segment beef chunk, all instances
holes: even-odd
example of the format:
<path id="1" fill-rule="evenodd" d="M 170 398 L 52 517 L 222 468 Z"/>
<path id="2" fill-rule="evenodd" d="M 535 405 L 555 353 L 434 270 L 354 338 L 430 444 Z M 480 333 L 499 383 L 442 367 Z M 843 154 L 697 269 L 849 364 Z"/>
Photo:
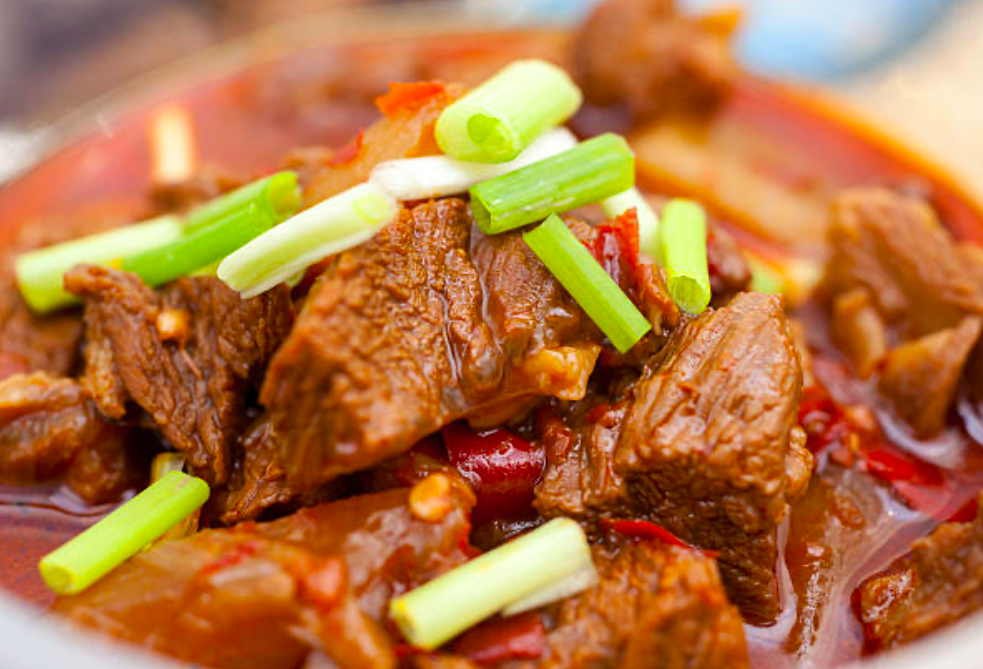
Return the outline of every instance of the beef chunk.
<path id="1" fill-rule="evenodd" d="M 723 306 L 739 293 L 749 289 L 751 281 L 751 272 L 744 255 L 731 235 L 719 223 L 708 227 L 707 251 L 711 288 L 714 306 Z"/>
<path id="2" fill-rule="evenodd" d="M 223 493 L 210 501 L 209 506 L 218 506 L 217 513 L 224 524 L 232 524 L 257 517 L 268 508 L 290 503 L 300 497 L 302 492 L 288 485 L 285 479 L 285 472 L 276 459 L 278 439 L 269 421 L 263 416 L 241 434 L 238 451 L 242 454 L 235 462 L 227 488 Z"/>
<path id="3" fill-rule="evenodd" d="M 670 531 L 695 545 L 720 551 L 721 570 L 730 593 L 748 619 L 761 622 L 773 620 L 779 609 L 775 567 L 778 558 L 777 527 L 788 508 L 788 488 L 802 489 L 800 482 L 789 481 L 789 471 L 801 474 L 802 467 L 789 467 L 790 462 L 802 458 L 802 446 L 793 440 L 802 382 L 801 367 L 779 297 L 746 293 L 735 298 L 726 308 L 703 315 L 681 330 L 659 365 L 637 385 L 631 410 L 627 414 L 615 458 L 616 468 L 624 478 L 630 499 Z"/>
<path id="4" fill-rule="evenodd" d="M 888 569 L 865 580 L 854 594 L 854 605 L 863 626 L 867 650 L 873 651 L 905 644 L 963 617 L 983 607 L 983 513 L 970 523 L 946 523 L 927 536 L 915 542 L 910 553 L 895 561 Z"/>
<path id="5" fill-rule="evenodd" d="M 897 415 L 912 427 L 917 437 L 931 438 L 943 429 L 968 357 L 979 337 L 983 319 L 974 315 L 966 318 L 955 327 L 939 331 L 896 347 L 886 356 L 879 380 L 880 391 L 891 403 Z"/>
<path id="6" fill-rule="evenodd" d="M 548 466 L 537 492 L 537 506 L 544 515 L 571 514 L 596 529 L 598 516 L 647 517 L 690 543 L 720 552 L 721 571 L 729 593 L 747 619 L 760 623 L 773 620 L 779 609 L 775 567 L 778 557 L 777 530 L 792 498 L 803 490 L 812 468 L 801 430 L 795 429 L 802 381 L 799 361 L 779 297 L 744 292 L 723 309 L 709 311 L 680 328 L 628 394 L 599 417 L 592 411 L 566 431 L 556 428 L 564 445 L 546 433 Z"/>
<path id="7" fill-rule="evenodd" d="M 216 517 L 223 524 L 230 525 L 259 517 L 268 510 L 280 511 L 299 506 L 308 506 L 329 501 L 340 496 L 346 489 L 344 482 L 337 480 L 319 488 L 307 490 L 291 486 L 286 479 L 285 471 L 276 458 L 280 439 L 266 415 L 255 419 L 239 438 L 231 475 L 228 482 L 224 487 L 214 490 L 209 500 L 206 515 L 211 518 Z M 415 481 L 404 481 L 401 486 L 392 485 L 387 488 L 404 487 Z"/>
<path id="8" fill-rule="evenodd" d="M 251 381 L 255 381 L 292 324 L 293 312 L 288 289 L 284 285 L 245 301 L 216 278 L 202 277 L 180 279 L 157 293 L 144 285 L 136 275 L 100 267 L 80 266 L 66 274 L 66 287 L 86 301 L 85 385 L 104 414 L 117 420 L 125 417 L 129 400 L 139 405 L 168 441 L 185 455 L 194 472 L 214 484 L 225 482 L 231 469 L 230 450 L 242 426 L 245 396 Z"/>
<path id="9" fill-rule="evenodd" d="M 883 369 L 878 387 L 900 417 L 910 424 L 917 437 L 930 438 L 943 428 L 960 377 L 980 333 L 979 315 L 983 313 L 983 268 L 964 247 L 956 243 L 938 221 L 930 207 L 919 199 L 880 189 L 857 189 L 843 194 L 834 204 L 834 224 L 831 231 L 835 259 L 827 267 L 826 286 L 832 300 L 832 331 L 836 342 L 848 355 L 862 375 L 869 375 L 878 364 Z"/>
<path id="10" fill-rule="evenodd" d="M 597 586 L 562 602 L 557 615 L 557 626 L 547 637 L 549 649 L 545 658 L 538 666 L 543 668 L 618 667 L 622 669 L 643 669 L 680 666 L 704 669 L 749 666 L 740 614 L 728 602 L 713 561 L 687 549 L 664 547 L 650 542 L 628 543 L 618 549 L 609 546 L 595 547 L 594 556 L 600 579 Z"/>
<path id="11" fill-rule="evenodd" d="M 886 353 L 888 348 L 886 327 L 873 304 L 873 298 L 865 288 L 858 287 L 837 295 L 833 300 L 830 317 L 830 333 L 834 343 L 848 358 L 861 378 L 869 377 Z"/>
<path id="12" fill-rule="evenodd" d="M 260 396 L 283 440 L 280 453 L 290 481 L 308 486 L 369 466 L 401 452 L 449 422 L 464 417 L 477 424 L 499 423 L 527 407 L 538 396 L 581 397 L 600 349 L 600 335 L 571 298 L 514 233 L 487 238 L 474 229 L 466 202 L 449 198 L 402 211 L 400 218 L 369 242 L 340 256 L 315 285 L 293 330 L 271 364 Z"/>
<path id="13" fill-rule="evenodd" d="M 882 189 L 856 189 L 839 196 L 834 205 L 834 222 L 830 233 L 834 260 L 828 264 L 826 281 L 833 296 L 860 287 L 866 289 L 877 310 L 888 326 L 895 330 L 900 340 L 908 340 L 957 325 L 966 314 L 983 314 L 983 267 L 974 262 L 941 225 L 929 205 L 919 199 Z"/>
<path id="14" fill-rule="evenodd" d="M 693 551 L 645 542 L 619 544 L 607 543 L 594 547 L 594 561 L 600 578 L 597 585 L 552 607 L 549 612 L 553 627 L 546 635 L 541 659 L 498 663 L 503 667 L 551 669 L 662 669 L 666 667 L 688 667 L 694 669 L 737 669 L 748 666 L 748 658 L 740 614 L 728 602 L 713 561 Z M 441 654 L 421 657 L 415 663 L 421 669 L 468 669 L 477 666 L 466 657 Z M 464 636 L 453 648 L 458 652 L 470 651 L 470 657 L 490 655 Z"/>
<path id="15" fill-rule="evenodd" d="M 114 501 L 127 489 L 139 482 L 141 473 L 126 448 L 126 430 L 105 421 L 80 385 L 73 380 L 52 378 L 41 371 L 30 375 L 15 375 L 0 383 L 0 481 L 11 483 L 35 483 L 63 475 L 67 483 L 82 499 L 91 504 Z"/>
<path id="16" fill-rule="evenodd" d="M 700 112 L 713 108 L 726 96 L 738 74 L 738 69 L 730 53 L 726 35 L 714 30 L 706 22 L 676 14 L 673 0 L 609 0 L 599 6 L 584 24 L 575 43 L 574 66 L 575 75 L 589 102 L 602 106 L 618 103 L 624 103 L 638 119 L 651 118 L 670 111 Z"/>
<path id="17" fill-rule="evenodd" d="M 202 532 L 185 539 L 168 541 L 130 560 L 82 594 L 58 599 L 52 608 L 79 623 L 183 660 L 219 669 L 277 669 L 300 666 L 306 656 L 323 653 L 340 669 L 393 669 L 396 664 L 392 641 L 384 626 L 389 598 L 431 579 L 466 560 L 468 514 L 474 498 L 459 480 L 449 488 L 450 504 L 442 519 L 418 520 L 409 506 L 407 489 L 363 496 L 305 509 L 273 523 Z"/>

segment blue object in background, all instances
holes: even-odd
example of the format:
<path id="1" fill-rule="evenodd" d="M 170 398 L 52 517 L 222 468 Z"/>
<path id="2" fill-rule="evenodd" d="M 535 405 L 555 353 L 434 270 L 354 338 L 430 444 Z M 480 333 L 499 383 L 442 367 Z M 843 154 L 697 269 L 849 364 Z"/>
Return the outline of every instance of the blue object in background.
<path id="1" fill-rule="evenodd" d="M 737 0 L 676 0 L 685 11 L 698 12 L 721 7 L 743 6 L 746 12 L 736 45 L 738 55 L 743 65 L 751 71 L 774 76 L 820 80 L 838 79 L 880 63 L 902 52 L 937 25 L 948 9 L 960 0 Z M 515 0 L 514 5 L 507 0 L 489 0 L 501 10 L 520 7 L 524 16 L 555 19 L 573 22 L 583 17 L 597 0 Z"/>
<path id="2" fill-rule="evenodd" d="M 931 30 L 957 0 L 748 0 L 742 4 L 747 10 L 745 23 L 737 39 L 737 52 L 743 65 L 750 70 L 764 74 L 822 80 L 840 78 L 875 65 L 902 52 Z M 727 4 L 718 0 L 682 0 L 680 4 L 693 12 Z"/>

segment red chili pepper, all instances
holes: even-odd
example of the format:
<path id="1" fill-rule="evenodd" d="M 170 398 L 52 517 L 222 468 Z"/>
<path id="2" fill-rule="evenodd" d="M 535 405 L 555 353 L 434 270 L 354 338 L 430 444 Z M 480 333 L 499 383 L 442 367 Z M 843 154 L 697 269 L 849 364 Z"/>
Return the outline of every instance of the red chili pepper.
<path id="1" fill-rule="evenodd" d="M 589 249 L 595 258 L 622 288 L 633 288 L 637 285 L 639 252 L 639 237 L 637 216 L 635 209 L 631 208 L 613 220 L 597 226 L 597 233 Z"/>
<path id="2" fill-rule="evenodd" d="M 449 101 L 449 96 L 445 85 L 441 82 L 418 82 L 408 83 L 392 82 L 387 93 L 374 99 L 378 109 L 388 118 L 404 114 L 414 113 L 418 111 L 433 99 L 442 98 Z"/>
<path id="3" fill-rule="evenodd" d="M 658 541 L 665 544 L 700 552 L 709 557 L 716 557 L 720 554 L 716 551 L 702 549 L 682 540 L 664 528 L 647 520 L 627 519 L 602 519 L 602 526 L 628 537 L 645 541 Z"/>
<path id="4" fill-rule="evenodd" d="M 944 478 L 941 472 L 935 466 L 917 459 L 896 449 L 888 444 L 878 444 L 871 448 L 865 448 L 861 454 L 867 471 L 872 475 L 880 479 L 891 483 L 904 481 L 931 486 L 937 486 L 944 483 Z"/>
<path id="5" fill-rule="evenodd" d="M 950 522 L 961 522 L 959 523 L 971 522 L 976 519 L 978 512 L 978 501 L 974 498 L 968 501 L 947 519 Z"/>
<path id="6" fill-rule="evenodd" d="M 360 130 L 355 139 L 347 144 L 343 147 L 329 159 L 327 164 L 332 167 L 339 167 L 350 163 L 356 159 L 361 152 L 364 144 L 364 130 Z"/>
<path id="7" fill-rule="evenodd" d="M 853 429 L 841 407 L 835 403 L 825 390 L 819 386 L 811 386 L 804 391 L 799 411 L 799 421 L 807 435 L 807 448 L 814 454 L 819 452 L 828 446 L 842 441 Z"/>
<path id="8" fill-rule="evenodd" d="M 258 542 L 251 540 L 238 545 L 227 551 L 214 560 L 203 565 L 198 571 L 196 576 L 201 577 L 207 577 L 234 565 L 238 564 L 246 559 L 255 555 L 258 550 Z"/>
<path id="9" fill-rule="evenodd" d="M 517 659 L 537 659 L 542 656 L 546 648 L 544 623 L 541 615 L 534 612 L 528 612 L 511 617 L 490 621 L 476 627 L 463 634 L 453 645 L 453 651 L 477 663 L 489 665 Z"/>
<path id="10" fill-rule="evenodd" d="M 441 432 L 450 462 L 476 490 L 477 502 L 471 520 L 476 524 L 497 518 L 514 518 L 528 513 L 534 497 L 534 488 L 545 466 L 545 456 L 542 448 L 537 448 L 524 439 L 504 429 L 499 429 L 477 432 L 460 423 L 455 423 L 444 428 Z"/>
<path id="11" fill-rule="evenodd" d="M 393 651 L 397 659 L 418 655 L 426 654 L 428 652 L 418 648 L 408 643 L 403 642 L 393 645 Z"/>

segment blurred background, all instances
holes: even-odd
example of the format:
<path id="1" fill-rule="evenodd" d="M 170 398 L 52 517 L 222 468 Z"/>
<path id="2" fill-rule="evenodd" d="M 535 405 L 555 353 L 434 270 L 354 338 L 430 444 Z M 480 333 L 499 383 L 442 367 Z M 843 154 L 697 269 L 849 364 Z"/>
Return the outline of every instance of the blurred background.
<path id="1" fill-rule="evenodd" d="M 722 5 L 743 7 L 746 18 L 737 44 L 742 61 L 752 71 L 830 88 L 869 113 L 889 132 L 895 132 L 964 175 L 983 193 L 983 22 L 983 0 L 678 0 L 678 4 L 694 11 Z M 212 45 L 306 13 L 370 4 L 387 4 L 386 0 L 0 0 L 0 179 L 30 154 L 31 138 L 46 121 L 155 68 Z M 459 0 L 469 10 L 505 15 L 519 21 L 573 21 L 589 9 L 590 0 Z"/>

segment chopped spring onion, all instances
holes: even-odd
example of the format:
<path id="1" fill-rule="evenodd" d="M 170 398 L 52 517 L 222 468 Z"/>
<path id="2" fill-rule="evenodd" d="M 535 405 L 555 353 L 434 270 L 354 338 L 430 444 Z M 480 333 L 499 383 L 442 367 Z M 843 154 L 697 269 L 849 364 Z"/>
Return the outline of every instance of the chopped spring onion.
<path id="1" fill-rule="evenodd" d="M 751 271 L 751 280 L 750 289 L 755 292 L 774 294 L 782 294 L 785 281 L 778 271 L 765 262 L 746 252 L 746 259 Z"/>
<path id="2" fill-rule="evenodd" d="M 225 259 L 218 268 L 218 277 L 244 297 L 254 296 L 294 277 L 310 265 L 326 257 L 357 245 L 369 239 L 398 215 L 399 203 L 378 185 L 367 183 L 355 186 L 302 212 L 255 239 Z"/>
<path id="3" fill-rule="evenodd" d="M 484 619 L 554 583 L 593 567 L 590 549 L 583 531 L 575 521 L 565 518 L 558 518 L 471 561 L 390 602 L 390 616 L 410 643 L 419 648 L 432 650 Z"/>
<path id="4" fill-rule="evenodd" d="M 472 211 L 481 230 L 487 234 L 496 234 L 544 219 L 551 213 L 557 213 L 602 200 L 625 190 L 634 184 L 634 157 L 623 137 L 608 133 L 583 142 L 571 149 L 491 180 L 481 183 L 470 189 Z"/>
<path id="5" fill-rule="evenodd" d="M 657 261 L 661 261 L 661 250 L 659 246 L 659 220 L 657 215 L 644 197 L 636 187 L 632 187 L 604 200 L 601 205 L 607 216 L 614 218 L 621 215 L 634 206 L 638 221 L 639 237 L 639 250 L 650 258 Z"/>
<path id="6" fill-rule="evenodd" d="M 522 238 L 608 338 L 619 352 L 627 352 L 651 329 L 651 325 L 604 269 L 576 237 L 556 215 L 552 215 L 540 225 L 525 233 Z"/>
<path id="7" fill-rule="evenodd" d="M 401 201 L 435 198 L 466 192 L 474 185 L 516 170 L 543 159 L 570 149 L 577 145 L 577 138 L 566 128 L 556 128 L 545 133 L 536 140 L 514 160 L 503 163 L 482 163 L 462 161 L 448 156 L 431 156 L 383 162 L 374 168 L 369 181 L 380 186 Z"/>
<path id="8" fill-rule="evenodd" d="M 667 285 L 670 295 L 679 307 L 690 314 L 699 314 L 708 306 L 711 296 L 707 255 L 705 214 L 701 206 L 694 201 L 675 199 L 667 203 L 662 212 L 660 231 L 663 261 L 667 274 Z"/>
<path id="9" fill-rule="evenodd" d="M 97 523 L 43 558 L 38 566 L 41 576 L 51 589 L 62 596 L 81 592 L 203 505 L 209 495 L 209 486 L 200 479 L 178 472 L 170 472 Z"/>
<path id="10" fill-rule="evenodd" d="M 138 274 L 149 286 L 158 286 L 191 273 L 223 258 L 271 228 L 274 223 L 253 204 L 247 209 L 233 212 L 224 218 L 166 245 L 123 258 L 122 269 Z"/>
<path id="11" fill-rule="evenodd" d="M 172 215 L 159 218 L 58 244 L 22 254 L 16 259 L 15 268 L 19 289 L 27 304 L 36 312 L 43 313 L 75 303 L 77 299 L 63 289 L 63 274 L 79 263 L 108 264 L 121 258 L 163 246 L 180 239 L 183 233 L 180 219 Z"/>
<path id="12" fill-rule="evenodd" d="M 476 162 L 504 162 L 512 160 L 535 139 L 546 130 L 562 123 L 576 112 L 582 101 L 582 94 L 566 73 L 558 67 L 542 60 L 519 60 L 507 66 L 490 79 L 445 109 L 436 123 L 435 133 L 438 144 L 443 152 L 457 159 Z"/>
<path id="13" fill-rule="evenodd" d="M 559 601 L 593 587 L 598 581 L 598 575 L 592 562 L 588 562 L 575 572 L 548 585 L 524 598 L 520 599 L 502 609 L 502 616 L 510 616 L 541 607 L 554 602 Z"/>
<path id="14" fill-rule="evenodd" d="M 243 210 L 254 204 L 276 224 L 284 220 L 295 213 L 300 203 L 297 176 L 293 171 L 283 171 L 245 185 L 236 190 L 205 203 L 192 211 L 187 218 L 185 233 L 190 234 L 219 220 L 234 212 Z"/>

